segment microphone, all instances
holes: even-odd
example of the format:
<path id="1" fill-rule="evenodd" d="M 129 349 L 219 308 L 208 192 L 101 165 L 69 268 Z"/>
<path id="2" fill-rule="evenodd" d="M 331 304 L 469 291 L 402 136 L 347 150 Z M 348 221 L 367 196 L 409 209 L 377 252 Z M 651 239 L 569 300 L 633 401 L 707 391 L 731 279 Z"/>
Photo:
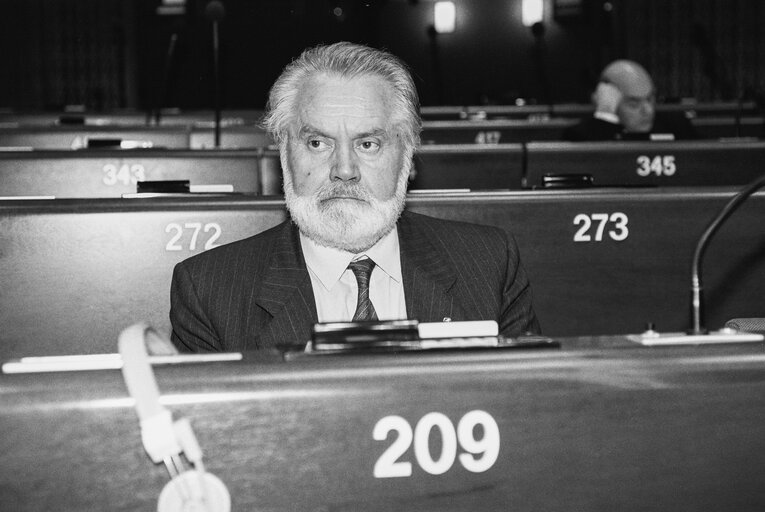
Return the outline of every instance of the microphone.
<path id="1" fill-rule="evenodd" d="M 703 292 L 701 266 L 705 249 L 712 237 L 722 224 L 746 199 L 765 184 L 765 174 L 746 186 L 727 203 L 723 208 L 713 219 L 702 234 L 696 246 L 693 256 L 691 270 L 691 291 L 692 323 L 690 334 L 704 334 L 708 332 L 704 326 L 703 317 Z"/>
<path id="2" fill-rule="evenodd" d="M 222 21 L 225 17 L 225 8 L 223 4 L 220 0 L 212 0 L 206 5 L 204 14 L 207 19 L 213 22 L 217 22 Z"/>
<path id="3" fill-rule="evenodd" d="M 169 26 L 171 33 L 168 43 L 162 73 L 162 81 L 154 96 L 147 112 L 146 123 L 148 126 L 153 119 L 155 125 L 159 126 L 161 121 L 161 111 L 163 107 L 167 105 L 170 95 L 171 81 L 178 42 L 181 35 L 185 28 L 185 22 L 182 16 L 185 12 L 185 6 L 181 5 L 168 5 L 166 1 L 157 7 L 156 12 L 158 16 L 169 19 Z"/>
<path id="4" fill-rule="evenodd" d="M 128 392 L 135 399 L 135 406 L 140 425 L 142 442 L 146 452 L 155 464 L 164 463 L 171 478 L 159 495 L 157 512 L 172 512 L 182 510 L 192 510 L 202 512 L 231 512 L 231 499 L 228 489 L 218 477 L 205 470 L 202 451 L 188 419 L 184 418 L 174 421 L 171 412 L 160 402 L 160 394 L 153 370 L 148 357 L 147 344 L 153 353 L 170 354 L 177 352 L 169 341 L 160 336 L 146 324 L 140 323 L 126 328 L 120 333 L 118 342 L 119 352 L 122 359 L 122 372 Z M 186 469 L 181 454 L 194 468 Z"/>
<path id="5" fill-rule="evenodd" d="M 169 94 L 169 87 L 171 70 L 173 62 L 178 39 L 178 32 L 174 32 L 171 36 L 168 45 L 163 73 L 163 78 L 160 96 L 161 99 L 158 105 L 156 105 L 154 115 L 154 122 L 156 126 L 159 126 L 161 121 L 161 112 L 162 108 L 165 104 Z"/>
<path id="6" fill-rule="evenodd" d="M 719 92 L 722 98 L 725 99 L 732 96 L 732 87 L 728 78 L 724 64 L 722 63 L 710 38 L 706 29 L 700 23 L 694 23 L 691 28 L 691 41 L 699 50 L 702 62 L 702 69 L 709 79 L 711 88 L 715 92 Z"/>
<path id="7" fill-rule="evenodd" d="M 213 94 L 214 98 L 214 144 L 216 148 L 220 147 L 220 131 L 221 117 L 220 94 L 220 58 L 219 35 L 219 24 L 225 17 L 225 8 L 223 4 L 220 0 L 212 0 L 206 4 L 204 15 L 207 19 L 212 22 L 213 54 L 214 90 Z"/>
<path id="8" fill-rule="evenodd" d="M 535 40 L 534 51 L 534 60 L 536 68 L 537 76 L 538 81 L 542 88 L 543 100 L 547 105 L 548 115 L 551 118 L 554 114 L 554 106 L 551 85 L 546 67 L 547 59 L 546 45 L 544 37 L 546 29 L 543 22 L 536 22 L 530 28 Z"/>
<path id="9" fill-rule="evenodd" d="M 719 331 L 710 333 L 704 325 L 703 288 L 701 268 L 705 251 L 711 239 L 720 227 L 745 201 L 750 196 L 765 184 L 765 174 L 747 185 L 731 198 L 705 228 L 696 245 L 691 262 L 691 327 L 685 335 L 666 335 L 658 333 L 651 328 L 637 337 L 627 337 L 646 345 L 677 344 L 685 343 L 690 344 L 747 341 L 761 341 L 765 339 L 764 335 L 738 332 L 732 324 Z"/>

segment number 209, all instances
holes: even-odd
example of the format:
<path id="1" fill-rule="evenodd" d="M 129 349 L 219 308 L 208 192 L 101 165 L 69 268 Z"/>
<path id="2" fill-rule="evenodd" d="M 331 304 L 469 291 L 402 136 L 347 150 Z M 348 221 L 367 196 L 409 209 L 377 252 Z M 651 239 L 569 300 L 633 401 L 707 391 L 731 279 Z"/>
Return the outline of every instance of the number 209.
<path id="1" fill-rule="evenodd" d="M 457 458 L 465 469 L 471 472 L 478 473 L 486 471 L 492 467 L 498 456 L 500 447 L 500 436 L 497 424 L 489 413 L 479 410 L 474 410 L 465 414 L 458 423 L 456 431 L 450 419 L 442 413 L 432 412 L 425 415 L 417 423 L 413 431 L 408 421 L 400 416 L 387 416 L 379 420 L 373 429 L 373 439 L 380 441 L 386 440 L 390 431 L 399 434 L 378 459 L 374 467 L 373 474 L 375 478 L 408 477 L 412 475 L 412 462 L 399 460 L 413 444 L 415 458 L 419 466 L 426 472 L 433 475 L 440 475 L 449 470 Z M 440 431 L 442 445 L 439 458 L 435 460 L 430 452 L 429 443 L 430 435 L 434 428 Z M 476 439 L 474 431 L 480 425 L 484 433 L 480 439 Z M 467 453 L 457 454 L 457 444 Z"/>

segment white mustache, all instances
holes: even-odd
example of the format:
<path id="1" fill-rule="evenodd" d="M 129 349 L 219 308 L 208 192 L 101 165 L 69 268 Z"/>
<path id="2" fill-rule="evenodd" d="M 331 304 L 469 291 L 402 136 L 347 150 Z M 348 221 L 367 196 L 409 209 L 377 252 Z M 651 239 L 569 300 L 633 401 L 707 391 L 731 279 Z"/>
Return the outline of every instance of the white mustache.
<path id="1" fill-rule="evenodd" d="M 325 201 L 330 199 L 341 198 L 355 199 L 367 202 L 369 202 L 371 198 L 371 194 L 364 188 L 359 185 L 353 184 L 349 184 L 345 182 L 335 182 L 327 185 L 323 185 L 318 191 L 315 196 L 318 201 Z"/>

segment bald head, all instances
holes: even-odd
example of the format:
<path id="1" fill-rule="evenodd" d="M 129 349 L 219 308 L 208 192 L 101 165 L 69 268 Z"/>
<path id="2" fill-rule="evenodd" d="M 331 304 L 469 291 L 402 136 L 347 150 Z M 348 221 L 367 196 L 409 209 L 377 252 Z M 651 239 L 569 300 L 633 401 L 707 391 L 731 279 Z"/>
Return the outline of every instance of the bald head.
<path id="1" fill-rule="evenodd" d="M 652 129 L 655 111 L 655 93 L 653 81 L 648 72 L 638 63 L 628 60 L 617 60 L 608 65 L 601 74 L 601 82 L 605 82 L 613 85 L 621 92 L 622 98 L 617 110 L 617 114 L 626 132 L 647 132 Z"/>
<path id="2" fill-rule="evenodd" d="M 605 67 L 601 74 L 601 80 L 613 84 L 625 95 L 645 95 L 653 92 L 653 82 L 647 71 L 639 64 L 633 61 L 627 60 L 616 60 Z"/>

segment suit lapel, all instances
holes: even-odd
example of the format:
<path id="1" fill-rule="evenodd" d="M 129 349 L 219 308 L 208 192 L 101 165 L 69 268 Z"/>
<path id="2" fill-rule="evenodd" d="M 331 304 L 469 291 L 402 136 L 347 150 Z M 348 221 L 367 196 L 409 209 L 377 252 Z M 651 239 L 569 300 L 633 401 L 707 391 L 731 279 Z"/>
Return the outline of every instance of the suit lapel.
<path id="1" fill-rule="evenodd" d="M 262 285 L 255 300 L 258 306 L 265 310 L 272 318 L 261 329 L 261 335 L 258 345 L 262 347 L 291 344 L 302 344 L 310 338 L 311 326 L 318 320 L 313 292 L 309 276 L 302 253 L 297 229 L 289 219 L 283 225 L 276 239 L 267 266 L 264 271 Z"/>
<path id="2" fill-rule="evenodd" d="M 447 318 L 460 317 L 459 306 L 455 304 L 454 298 L 450 292 L 457 279 L 457 273 L 450 261 L 444 257 L 444 251 L 438 250 L 432 243 L 432 233 L 427 232 L 427 227 L 405 211 L 398 224 L 398 229 L 401 255 L 403 283 L 408 317 L 424 322 L 439 322 Z"/>
<path id="3" fill-rule="evenodd" d="M 288 220 L 281 227 L 274 242 L 274 247 L 264 270 L 262 284 L 255 299 L 256 304 L 269 315 L 260 329 L 261 336 L 256 345 L 261 348 L 272 346 L 302 344 L 310 339 L 312 326 L 318 319 L 312 287 L 300 244 L 297 228 Z M 433 233 L 428 230 L 427 225 L 405 211 L 399 220 L 398 227 L 404 289 L 408 317 L 425 322 L 441 322 L 444 318 L 463 319 L 464 313 L 451 292 L 457 280 L 458 273 L 449 259 L 445 257 L 445 251 L 434 245 Z"/>

